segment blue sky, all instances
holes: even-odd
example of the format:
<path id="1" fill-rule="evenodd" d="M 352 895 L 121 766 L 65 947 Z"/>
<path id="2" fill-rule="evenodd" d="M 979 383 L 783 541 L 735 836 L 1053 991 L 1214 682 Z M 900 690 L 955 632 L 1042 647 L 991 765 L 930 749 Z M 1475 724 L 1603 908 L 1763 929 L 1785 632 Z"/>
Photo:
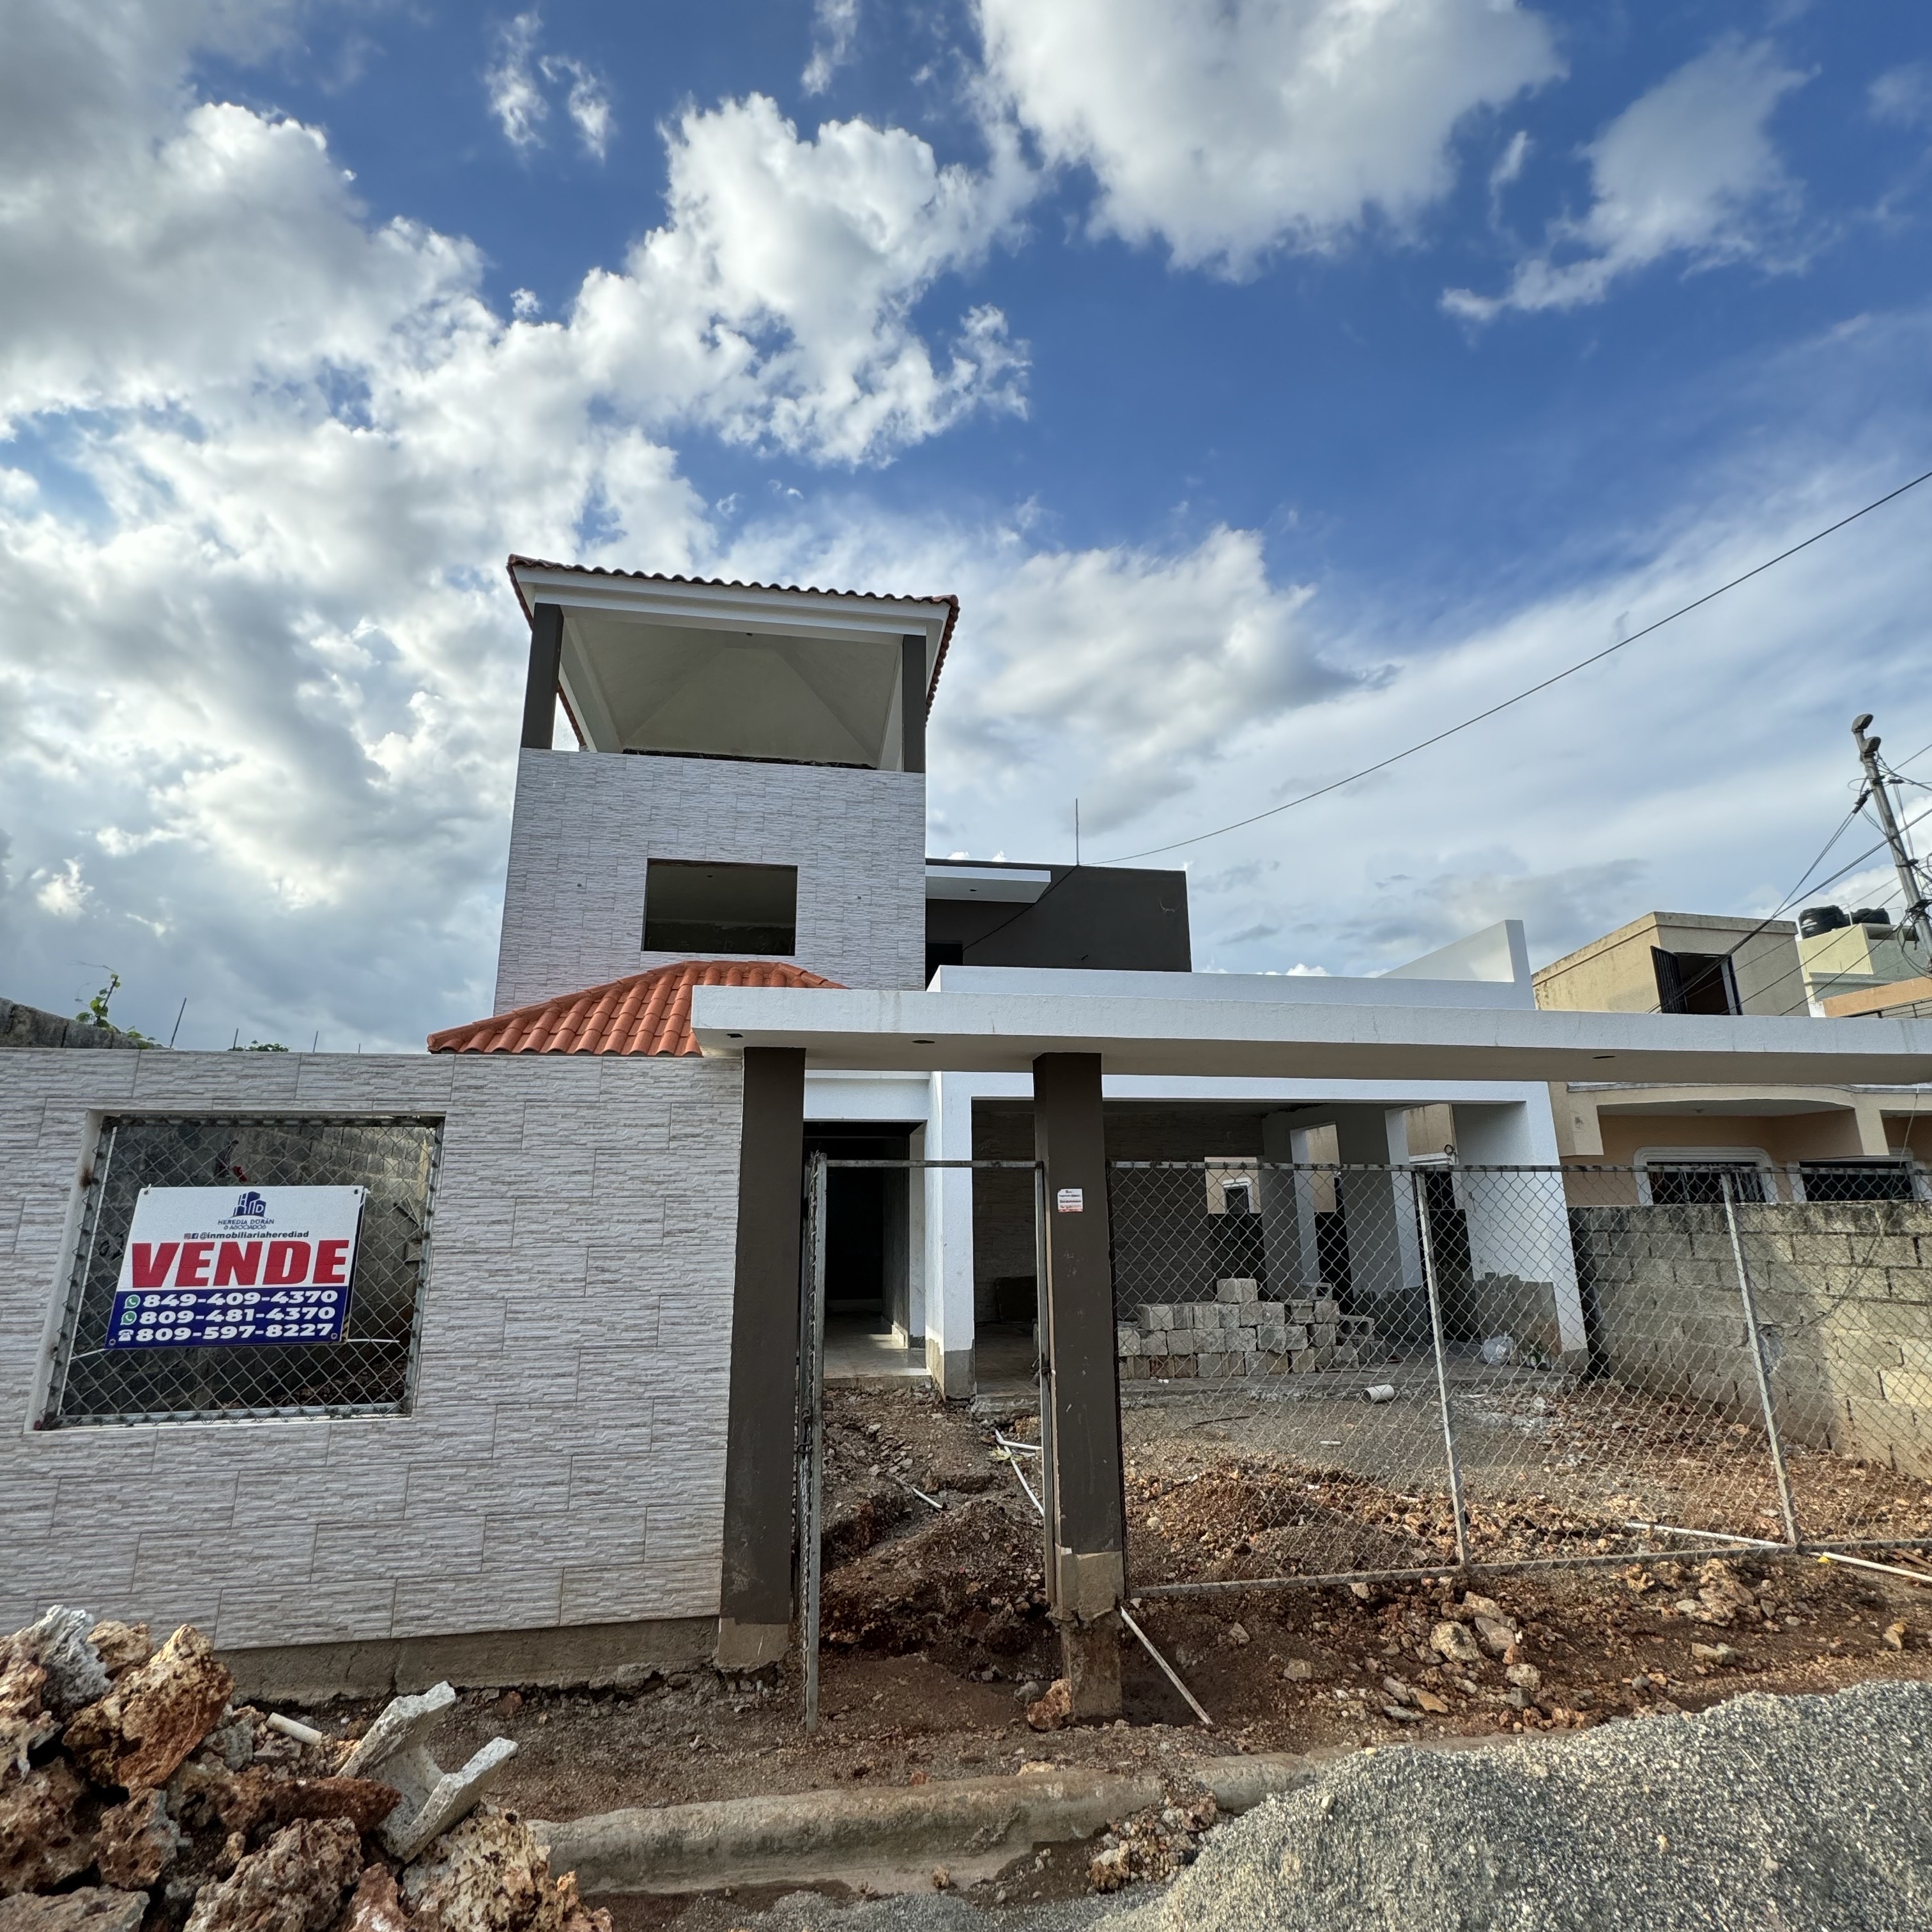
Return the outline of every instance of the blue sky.
<path id="1" fill-rule="evenodd" d="M 0 90 L 0 992 L 61 1008 L 118 969 L 118 1017 L 201 1046 L 256 1036 L 400 1046 L 488 1006 L 523 641 L 500 564 L 510 548 L 622 565 L 962 596 L 965 614 L 935 716 L 932 850 L 1067 856 L 1077 793 L 1091 858 L 1184 839 L 1342 775 L 1588 654 L 1928 466 L 1932 25 L 1895 4 L 1582 8 L 1453 0 L 982 0 L 473 8 L 380 0 L 160 0 L 112 7 L 0 0 L 17 55 Z M 1523 916 L 1540 960 L 1648 908 L 1768 912 L 1851 805 L 1850 716 L 1870 709 L 1899 756 L 1932 739 L 1924 625 L 1931 484 L 1787 566 L 1491 724 L 1316 804 L 1172 854 L 1192 872 L 1197 964 L 1239 970 L 1375 970 L 1496 916 Z"/>

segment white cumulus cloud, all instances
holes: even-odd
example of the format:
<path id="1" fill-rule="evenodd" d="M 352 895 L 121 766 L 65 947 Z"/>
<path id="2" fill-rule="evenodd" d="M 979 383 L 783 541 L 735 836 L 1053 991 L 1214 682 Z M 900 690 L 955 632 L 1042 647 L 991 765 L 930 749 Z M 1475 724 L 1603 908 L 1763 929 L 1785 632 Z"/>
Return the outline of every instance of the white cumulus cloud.
<path id="1" fill-rule="evenodd" d="M 1504 310 L 1568 309 L 1602 300 L 1617 278 L 1667 258 L 1679 257 L 1694 269 L 1756 258 L 1795 204 L 1797 190 L 1780 163 L 1768 127 L 1777 104 L 1806 77 L 1782 65 L 1771 45 L 1724 40 L 1687 64 L 1625 109 L 1586 150 L 1592 174 L 1592 204 L 1583 216 L 1556 223 L 1543 250 L 1522 262 L 1504 295 L 1487 298 L 1462 289 L 1446 293 L 1444 308 L 1468 320 L 1484 321 Z"/>
<path id="2" fill-rule="evenodd" d="M 604 158 L 614 122 L 608 85 L 590 65 L 572 56 L 538 52 L 542 24 L 540 12 L 532 10 L 513 16 L 495 35 L 495 59 L 484 76 L 485 95 L 506 140 L 520 152 L 542 146 L 554 94 L 562 93 L 564 110 L 586 152 L 600 161 Z"/>
<path id="3" fill-rule="evenodd" d="M 1400 224 L 1445 191 L 1454 178 L 1450 140 L 1463 116 L 1552 79 L 1561 70 L 1550 30 L 1538 15 L 1508 0 L 978 0 L 989 80 L 1052 161 L 1090 166 L 1101 189 L 1096 224 L 1134 242 L 1162 239 L 1178 262 L 1241 271 L 1272 248 L 1327 248 L 1376 214 Z"/>
<path id="4" fill-rule="evenodd" d="M 801 81 L 807 93 L 821 93 L 829 86 L 833 74 L 850 58 L 859 20 L 859 0 L 814 0 L 813 50 Z"/>

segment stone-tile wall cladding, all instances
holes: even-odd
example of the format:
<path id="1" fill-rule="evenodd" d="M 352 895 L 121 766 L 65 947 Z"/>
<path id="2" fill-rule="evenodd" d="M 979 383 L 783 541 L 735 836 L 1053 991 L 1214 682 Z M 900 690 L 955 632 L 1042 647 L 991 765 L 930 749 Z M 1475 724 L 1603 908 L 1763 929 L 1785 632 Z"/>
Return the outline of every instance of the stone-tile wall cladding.
<path id="1" fill-rule="evenodd" d="M 650 859 L 790 865 L 799 868 L 797 948 L 792 962 L 849 987 L 916 989 L 925 986 L 925 776 L 712 758 L 527 750 L 520 754 L 507 878 L 495 1010 L 499 1012 L 644 970 L 683 956 L 641 950 L 646 865 Z"/>
<path id="2" fill-rule="evenodd" d="M 1778 1423 L 1786 1438 L 1932 1478 L 1932 1204 L 1892 1202 L 1740 1205 L 1736 1214 L 1763 1336 Z M 1580 1274 L 1594 1303 L 1593 1349 L 1616 1377 L 1664 1394 L 1692 1394 L 1748 1420 L 1762 1414 L 1730 1237 L 1721 1207 L 1592 1207 L 1570 1210 Z"/>
<path id="3" fill-rule="evenodd" d="M 0 1052 L 0 1628 L 14 1628 L 56 1600 L 167 1628 L 192 1620 L 231 1648 L 715 1616 L 718 1595 L 741 1070 L 736 1062 L 658 1059 L 190 1054 Z M 68 1273 L 68 1222 L 91 1114 L 134 1111 L 442 1115 L 446 1121 L 413 1413 L 371 1418 L 172 1423 L 37 1430 L 40 1380 Z"/>

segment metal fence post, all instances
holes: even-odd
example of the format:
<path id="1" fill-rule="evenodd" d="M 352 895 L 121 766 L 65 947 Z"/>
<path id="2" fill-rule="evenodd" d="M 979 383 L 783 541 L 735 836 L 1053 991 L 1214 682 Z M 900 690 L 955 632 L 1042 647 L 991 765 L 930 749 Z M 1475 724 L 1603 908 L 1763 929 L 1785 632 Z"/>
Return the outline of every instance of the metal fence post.
<path id="1" fill-rule="evenodd" d="M 811 1735 L 818 1728 L 824 1430 L 826 1156 L 818 1152 L 810 1156 L 808 1174 L 805 1293 L 801 1298 L 800 1352 L 800 1414 L 798 1512 L 801 1587 L 800 1594 L 805 1730 Z"/>
<path id="2" fill-rule="evenodd" d="M 1469 1562 L 1466 1522 L 1457 1450 L 1448 1388 L 1445 1347 L 1438 1282 L 1425 1189 L 1420 1174 L 1412 1167 L 1408 1170 L 1412 1200 L 1420 1234 L 1421 1258 L 1427 1297 L 1458 1567 L 1466 1570 Z"/>
<path id="3" fill-rule="evenodd" d="M 1776 1420 L 1754 1291 L 1743 1250 L 1736 1211 L 1736 1191 L 1733 1176 L 1727 1171 L 1720 1175 L 1725 1216 L 1777 1486 L 1787 1545 L 1795 1549 L 1799 1546 L 1800 1538 L 1790 1480 Z"/>

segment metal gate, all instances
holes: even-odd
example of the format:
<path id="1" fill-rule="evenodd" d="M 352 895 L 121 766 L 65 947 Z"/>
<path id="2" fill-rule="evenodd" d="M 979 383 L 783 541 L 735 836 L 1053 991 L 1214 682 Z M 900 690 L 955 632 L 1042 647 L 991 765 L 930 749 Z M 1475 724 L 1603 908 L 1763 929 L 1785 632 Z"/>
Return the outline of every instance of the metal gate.
<path id="1" fill-rule="evenodd" d="M 1036 1282 L 1043 1280 L 1045 1270 L 1040 1252 L 1041 1166 L 1036 1160 L 841 1159 L 814 1152 L 806 1162 L 796 1426 L 795 1564 L 806 1729 L 814 1733 L 818 1724 L 826 1359 L 827 1193 L 831 1170 L 883 1170 L 906 1174 L 909 1184 L 928 1171 L 1020 1172 L 1034 1176 Z"/>
<path id="2" fill-rule="evenodd" d="M 1843 1168 L 1829 1189 L 1771 1170 L 1300 1166 L 1232 1161 L 1112 1164 L 1110 1202 L 1126 1478 L 1130 1591 L 1144 1595 L 1631 1560 L 1730 1546 L 1773 1550 L 1932 1545 L 1932 1216 L 1922 1172 L 1875 1162 L 1865 1183 Z"/>

